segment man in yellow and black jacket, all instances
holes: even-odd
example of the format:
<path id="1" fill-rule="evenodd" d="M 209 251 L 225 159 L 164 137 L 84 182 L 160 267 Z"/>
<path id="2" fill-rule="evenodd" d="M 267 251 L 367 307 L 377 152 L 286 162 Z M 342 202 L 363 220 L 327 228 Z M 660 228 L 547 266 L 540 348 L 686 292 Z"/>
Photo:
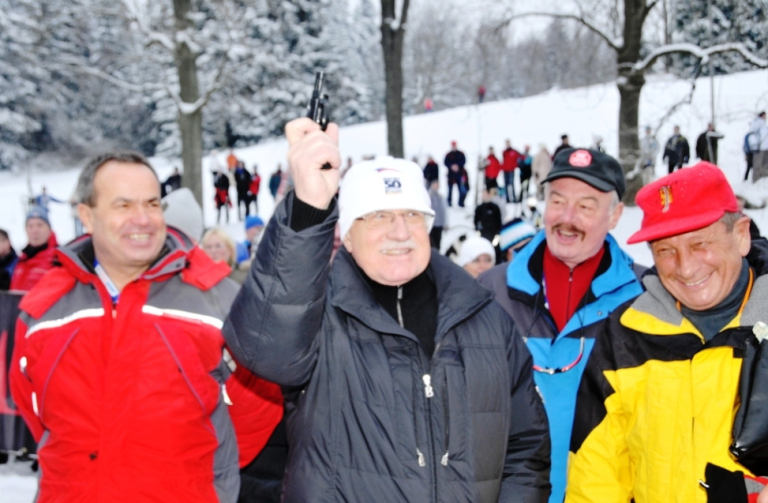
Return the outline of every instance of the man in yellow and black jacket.
<path id="1" fill-rule="evenodd" d="M 751 473 L 729 453 L 734 417 L 741 401 L 738 393 L 744 343 L 757 321 L 768 321 L 768 246 L 763 239 L 752 247 L 749 235 L 749 218 L 739 214 L 733 191 L 718 167 L 704 162 L 651 183 L 638 193 L 637 203 L 645 211 L 641 229 L 629 239 L 629 243 L 649 241 L 656 266 L 642 280 L 647 291 L 614 312 L 596 342 L 579 388 L 572 440 L 566 503 L 599 502 L 671 503 L 745 503 L 768 497 L 765 487 L 768 465 L 763 473 Z"/>

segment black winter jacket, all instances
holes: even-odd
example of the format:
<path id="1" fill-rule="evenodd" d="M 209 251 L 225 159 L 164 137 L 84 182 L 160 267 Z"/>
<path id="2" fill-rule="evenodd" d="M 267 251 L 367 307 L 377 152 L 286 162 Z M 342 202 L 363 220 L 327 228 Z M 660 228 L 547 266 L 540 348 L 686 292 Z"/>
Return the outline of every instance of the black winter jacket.
<path id="1" fill-rule="evenodd" d="M 335 211 L 325 222 L 295 233 L 289 226 L 293 196 L 291 192 L 270 221 L 248 278 L 236 300 L 223 330 L 235 358 L 260 376 L 285 386 L 285 402 L 290 450 L 283 488 L 284 502 L 545 502 L 549 493 L 549 442 L 546 416 L 532 380 L 532 360 L 521 338 L 513 337 L 512 321 L 470 276 L 439 254 L 433 252 L 429 269 L 436 286 L 439 301 L 435 352 L 431 358 L 423 352 L 414 335 L 403 328 L 376 301 L 349 253 L 341 249 L 330 272 L 329 262 L 336 219 Z"/>

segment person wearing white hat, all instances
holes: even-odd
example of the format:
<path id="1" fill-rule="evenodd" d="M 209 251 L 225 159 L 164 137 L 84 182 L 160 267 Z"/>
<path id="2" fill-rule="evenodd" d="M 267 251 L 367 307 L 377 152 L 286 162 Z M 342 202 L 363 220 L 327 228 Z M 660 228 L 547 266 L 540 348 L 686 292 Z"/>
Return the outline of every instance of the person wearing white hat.
<path id="1" fill-rule="evenodd" d="M 430 248 L 429 232 L 434 216 L 419 166 L 406 160 L 383 157 L 359 163 L 346 170 L 337 201 L 334 197 L 339 183 L 338 127 L 331 123 L 325 132 L 307 118 L 288 123 L 289 161 L 296 188 L 278 205 L 258 249 L 258 255 L 225 324 L 224 333 L 233 356 L 258 375 L 293 390 L 285 395 L 289 453 L 282 497 L 286 503 L 323 499 L 329 502 L 356 501 L 399 502 L 545 502 L 549 493 L 549 440 L 544 409 L 533 383 L 531 357 L 504 311 L 481 286 L 448 259 Z M 343 245 L 329 267 L 337 216 Z"/>
<path id="2" fill-rule="evenodd" d="M 484 238 L 479 236 L 473 236 L 466 239 L 462 245 L 457 261 L 457 264 L 465 269 L 473 278 L 477 278 L 480 274 L 492 268 L 495 263 L 495 250 L 491 242 Z"/>

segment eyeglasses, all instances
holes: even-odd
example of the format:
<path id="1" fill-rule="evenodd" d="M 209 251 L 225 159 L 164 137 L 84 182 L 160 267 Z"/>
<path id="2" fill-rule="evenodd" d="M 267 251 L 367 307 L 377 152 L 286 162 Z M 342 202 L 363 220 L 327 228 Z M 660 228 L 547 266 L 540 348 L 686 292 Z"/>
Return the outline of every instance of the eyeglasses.
<path id="1" fill-rule="evenodd" d="M 406 225 L 414 227 L 426 224 L 428 215 L 419 211 L 408 210 L 403 212 L 381 211 L 376 211 L 365 215 L 357 219 L 363 221 L 367 227 L 372 229 L 388 227 L 393 225 L 397 216 L 402 216 Z"/>
<path id="2" fill-rule="evenodd" d="M 551 375 L 567 372 L 577 366 L 581 360 L 583 356 L 585 344 L 585 337 L 582 336 L 580 339 L 579 353 L 576 359 L 571 363 L 565 366 L 557 368 L 541 367 L 543 366 L 533 365 L 533 370 L 538 372 L 545 373 Z"/>

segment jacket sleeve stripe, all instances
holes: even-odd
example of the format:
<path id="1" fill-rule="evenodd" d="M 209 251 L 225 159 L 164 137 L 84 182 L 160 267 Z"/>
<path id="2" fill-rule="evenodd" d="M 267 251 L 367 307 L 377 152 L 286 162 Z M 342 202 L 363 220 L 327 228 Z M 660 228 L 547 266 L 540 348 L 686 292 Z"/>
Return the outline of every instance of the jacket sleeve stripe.
<path id="1" fill-rule="evenodd" d="M 96 318 L 104 316 L 104 308 L 96 308 L 94 309 L 87 309 L 81 310 L 63 318 L 45 321 L 34 324 L 25 334 L 25 338 L 29 338 L 34 333 L 40 330 L 60 327 L 80 319 L 91 318 Z"/>
<path id="2" fill-rule="evenodd" d="M 143 313 L 156 316 L 168 316 L 190 320 L 198 321 L 211 326 L 219 330 L 223 327 L 223 321 L 211 316 L 203 315 L 196 313 L 172 309 L 164 309 L 155 307 L 153 306 L 145 305 L 141 308 Z"/>

